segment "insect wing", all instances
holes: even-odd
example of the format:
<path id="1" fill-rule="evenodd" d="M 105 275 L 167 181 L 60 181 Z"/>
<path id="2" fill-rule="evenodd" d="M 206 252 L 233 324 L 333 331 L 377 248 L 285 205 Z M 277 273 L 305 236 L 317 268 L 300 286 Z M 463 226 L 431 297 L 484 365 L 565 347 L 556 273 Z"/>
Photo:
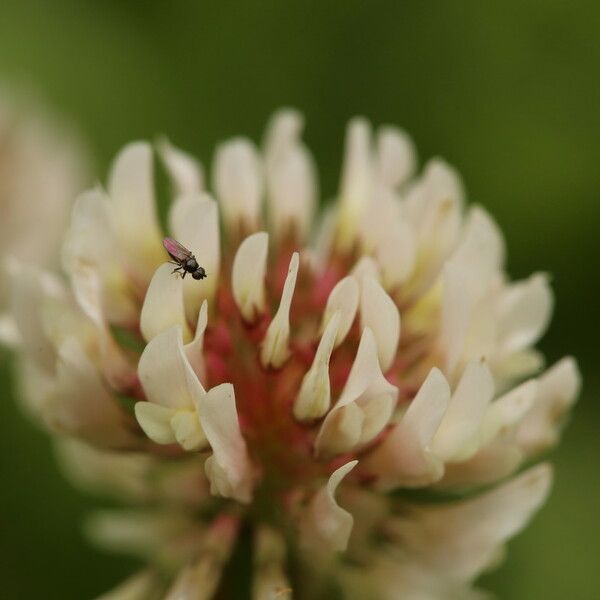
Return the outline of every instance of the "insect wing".
<path id="1" fill-rule="evenodd" d="M 186 248 L 178 242 L 172 238 L 168 237 L 163 239 L 163 244 L 165 248 L 171 257 L 176 261 L 180 262 L 184 262 L 192 256 L 192 253 Z"/>

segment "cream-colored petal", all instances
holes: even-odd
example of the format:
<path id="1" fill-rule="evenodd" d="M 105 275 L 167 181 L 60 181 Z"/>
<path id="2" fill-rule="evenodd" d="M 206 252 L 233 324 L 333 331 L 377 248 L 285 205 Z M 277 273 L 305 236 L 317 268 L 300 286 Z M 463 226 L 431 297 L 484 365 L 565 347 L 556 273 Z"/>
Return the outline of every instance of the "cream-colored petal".
<path id="1" fill-rule="evenodd" d="M 394 188 L 407 181 L 414 173 L 417 161 L 414 143 L 408 134 L 399 128 L 392 126 L 381 126 L 377 133 L 377 177 L 380 182 L 389 187 Z"/>
<path id="2" fill-rule="evenodd" d="M 383 375 L 379 366 L 375 339 L 371 330 L 366 327 L 363 332 L 357 353 L 349 375 L 341 395 L 334 407 L 323 421 L 315 442 L 316 453 L 321 456 L 330 456 L 347 452 L 358 446 L 366 443 L 378 435 L 389 421 L 397 399 L 398 389 L 387 381 Z"/>
<path id="3" fill-rule="evenodd" d="M 187 319 L 191 321 L 195 320 L 203 299 L 212 300 L 218 287 L 220 264 L 220 240 L 218 211 L 216 202 L 206 194 L 194 194 L 178 198 L 171 208 L 169 216 L 170 229 L 176 239 L 194 254 L 199 264 L 206 271 L 207 277 L 201 280 L 194 280 L 190 274 L 183 281 L 184 296 Z"/>
<path id="4" fill-rule="evenodd" d="M 547 276 L 540 274 L 535 274 L 526 280 L 511 285 L 502 299 L 500 317 L 501 344 L 505 352 L 518 351 L 536 342 L 548 326 L 551 316 L 553 305 L 553 298 Z"/>
<path id="5" fill-rule="evenodd" d="M 200 308 L 197 320 L 196 328 L 193 340 L 184 346 L 184 350 L 188 360 L 201 383 L 205 377 L 205 362 L 203 352 L 204 340 L 204 336 L 208 322 L 208 304 L 205 299 Z"/>
<path id="6" fill-rule="evenodd" d="M 100 356 L 102 364 L 102 371 L 109 382 L 117 388 L 130 385 L 134 374 L 134 370 L 121 347 L 117 343 L 109 327 L 103 308 L 102 282 L 97 267 L 91 265 L 87 266 L 83 263 L 76 265 L 71 274 L 71 286 L 78 306 L 95 327 Z"/>
<path id="7" fill-rule="evenodd" d="M 171 418 L 176 414 L 176 409 L 149 402 L 142 401 L 135 404 L 135 412 L 136 418 L 140 426 L 146 435 L 153 441 L 160 444 L 169 444 L 177 441 L 171 423 Z"/>
<path id="8" fill-rule="evenodd" d="M 265 132 L 264 149 L 264 153 L 267 164 L 274 160 L 296 143 L 302 132 L 304 124 L 304 120 L 301 114 L 296 110 L 289 108 L 284 108 L 275 112 L 269 121 Z"/>
<path id="9" fill-rule="evenodd" d="M 292 225 L 301 238 L 305 239 L 309 232 L 315 210 L 317 195 L 316 170 L 311 156 L 303 146 L 298 144 L 276 158 L 267 170 L 267 186 L 270 216 L 275 233 L 284 234 Z"/>
<path id="10" fill-rule="evenodd" d="M 231 554 L 237 534 L 237 524 L 231 517 L 223 516 L 214 523 L 203 537 L 191 563 L 181 570 L 163 600 L 210 600 L 214 598 L 225 566 Z"/>
<path id="11" fill-rule="evenodd" d="M 330 293 L 327 301 L 321 326 L 321 331 L 324 331 L 334 315 L 338 312 L 340 313 L 340 320 L 336 335 L 335 344 L 336 347 L 340 345 L 348 334 L 354 320 L 358 306 L 359 298 L 359 287 L 356 279 L 352 276 L 347 276 L 339 281 Z"/>
<path id="12" fill-rule="evenodd" d="M 145 142 L 134 142 L 124 147 L 115 159 L 108 179 L 108 191 L 113 209 L 114 224 L 124 256 L 130 267 L 140 279 L 147 281 L 164 258 L 161 241 L 162 237 L 156 212 L 153 184 L 153 166 L 151 146 Z"/>
<path id="13" fill-rule="evenodd" d="M 353 525 L 354 520 L 351 514 L 339 506 L 335 498 L 337 488 L 346 475 L 357 465 L 358 461 L 354 460 L 345 464 L 332 473 L 326 485 L 316 493 L 311 501 L 301 527 L 302 538 L 305 545 L 318 551 L 326 550 L 328 552 L 342 552 L 346 549 Z"/>
<path id="14" fill-rule="evenodd" d="M 208 458 L 205 464 L 206 473 L 211 483 L 211 493 L 232 498 L 245 503 L 249 502 L 252 494 L 253 478 L 252 468 L 248 455 L 245 441 L 240 431 L 233 387 L 231 384 L 222 384 L 213 388 L 197 400 L 196 405 L 202 427 L 213 452 L 212 456 Z"/>
<path id="15" fill-rule="evenodd" d="M 161 578 L 151 570 L 147 569 L 138 572 L 111 590 L 96 598 L 96 600 L 148 600 L 156 597 L 156 592 L 161 589 Z"/>
<path id="16" fill-rule="evenodd" d="M 341 311 L 337 311 L 330 320 L 320 341 L 311 367 L 304 377 L 297 397 L 294 404 L 293 411 L 295 418 L 301 421 L 310 421 L 322 417 L 329 409 L 331 400 L 329 374 L 329 362 L 334 346 L 341 319 Z"/>
<path id="17" fill-rule="evenodd" d="M 534 402 L 538 388 L 538 382 L 535 380 L 530 380 L 523 383 L 491 403 L 485 415 L 478 433 L 478 444 L 482 446 L 494 439 L 496 436 L 504 434 L 516 426 L 531 408 Z"/>
<path id="18" fill-rule="evenodd" d="M 50 297 L 57 297 L 63 294 L 60 284 L 53 276 L 30 265 L 26 266 L 15 260 L 11 260 L 9 268 L 11 299 L 10 305 L 12 318 L 16 327 L 23 351 L 34 361 L 37 366 L 49 373 L 53 372 L 55 365 L 56 353 L 51 342 L 45 334 L 43 319 L 42 306 Z M 25 267 L 28 275 L 24 276 Z"/>
<path id="19" fill-rule="evenodd" d="M 443 374 L 438 369 L 433 368 L 424 382 L 399 423 L 391 430 L 380 444 L 361 461 L 361 470 L 377 476 L 375 484 L 377 489 L 388 490 L 398 486 L 413 487 L 428 485 L 440 479 L 444 471 L 442 461 L 431 452 L 429 446 L 442 420 L 450 399 L 450 388 Z"/>
<path id="20" fill-rule="evenodd" d="M 254 558 L 254 571 L 252 589 L 252 600 L 291 600 L 292 594 L 288 579 L 285 573 L 286 565 L 286 543 L 282 534 L 274 528 L 263 525 L 258 528 L 255 537 Z"/>
<path id="21" fill-rule="evenodd" d="M 150 402 L 171 408 L 185 408 L 190 409 L 196 406 L 199 397 L 204 396 L 205 392 L 185 354 L 180 327 L 174 326 L 164 331 L 152 339 L 145 348 L 140 358 L 138 366 L 138 376 L 147 398 Z"/>
<path id="22" fill-rule="evenodd" d="M 494 393 L 494 387 L 493 378 L 486 364 L 480 361 L 472 361 L 467 366 L 452 396 L 450 403 L 442 421 L 432 441 L 432 449 L 434 453 L 445 461 L 467 460 L 478 448 L 471 443 L 480 427 Z"/>
<path id="23" fill-rule="evenodd" d="M 309 232 L 315 209 L 317 192 L 316 171 L 312 157 L 300 139 L 303 126 L 303 120 L 300 114 L 290 109 L 284 109 L 275 114 L 268 126 L 265 142 L 265 161 L 268 205 L 271 224 L 276 235 L 282 235 L 289 231 L 292 225 L 303 240 Z"/>
<path id="24" fill-rule="evenodd" d="M 258 232 L 247 237 L 240 245 L 234 259 L 232 271 L 232 290 L 235 301 L 244 319 L 250 323 L 265 310 L 265 281 L 268 247 L 268 234 L 264 232 Z"/>
<path id="25" fill-rule="evenodd" d="M 349 248 L 353 242 L 359 221 L 371 198 L 373 183 L 373 160 L 371 144 L 371 125 L 363 118 L 353 118 L 348 125 L 339 194 L 340 204 L 338 231 L 338 240 L 343 250 Z"/>
<path id="26" fill-rule="evenodd" d="M 566 357 L 557 362 L 544 374 L 539 378 L 537 393 L 532 409 L 525 416 L 518 430 L 517 441 L 528 455 L 536 455 L 554 445 L 558 440 L 565 415 L 574 404 L 580 391 L 581 385 L 581 376 L 575 360 L 571 357 Z"/>
<path id="27" fill-rule="evenodd" d="M 361 288 L 360 308 L 361 328 L 370 328 L 375 336 L 378 352 L 379 362 L 383 371 L 387 371 L 392 365 L 396 355 L 400 337 L 400 316 L 397 306 L 376 279 L 372 277 L 365 277 L 362 282 Z"/>
<path id="28" fill-rule="evenodd" d="M 129 325 L 137 321 L 139 310 L 133 294 L 130 277 L 125 267 L 123 254 L 115 230 L 113 209 L 109 197 L 97 187 L 82 193 L 76 200 L 72 212 L 70 227 L 66 233 L 62 249 L 62 262 L 64 270 L 72 277 L 76 277 L 79 269 L 93 268 L 97 271 L 101 286 L 103 311 L 111 322 Z"/>
<path id="29" fill-rule="evenodd" d="M 552 477 L 551 467 L 547 464 L 542 464 L 531 469 L 504 484 L 474 498 L 446 505 L 415 506 L 408 510 L 405 517 L 399 520 L 397 527 L 404 548 L 417 560 L 440 575 L 446 575 L 462 580 L 470 580 L 493 563 L 505 542 L 520 531 L 544 502 L 548 494 Z"/>
<path id="30" fill-rule="evenodd" d="M 388 289 L 393 289 L 405 282 L 412 274 L 415 267 L 416 257 L 416 239 L 413 231 L 405 221 L 399 220 L 390 226 L 388 231 L 381 238 L 376 251 L 376 258 L 381 267 L 383 284 Z"/>
<path id="31" fill-rule="evenodd" d="M 145 340 L 149 342 L 158 335 L 171 327 L 177 325 L 181 327 L 183 333 L 184 341 L 189 342 L 192 337 L 185 313 L 183 295 L 183 282 L 179 273 L 173 273 L 173 265 L 169 263 L 163 263 L 156 271 L 152 278 L 145 297 L 140 316 L 140 330 Z"/>
<path id="32" fill-rule="evenodd" d="M 45 422 L 54 431 L 84 439 L 97 446 L 118 448 L 131 445 L 134 439 L 128 418 L 118 405 L 117 401 L 106 388 L 97 369 L 87 356 L 80 343 L 74 338 L 69 338 L 63 342 L 59 349 L 55 383 L 49 392 L 42 409 Z"/>
<path id="33" fill-rule="evenodd" d="M 167 138 L 161 138 L 156 145 L 156 147 L 159 155 L 170 177 L 174 192 L 176 196 L 194 194 L 200 192 L 204 187 L 204 175 L 202 166 L 199 161 L 189 154 L 171 144 Z"/>
<path id="34" fill-rule="evenodd" d="M 290 354 L 289 345 L 289 338 L 290 328 L 289 315 L 299 267 L 299 255 L 297 252 L 292 255 L 287 276 L 285 282 L 279 307 L 266 332 L 261 346 L 260 355 L 262 365 L 266 367 L 280 368 L 288 358 Z"/>
<path id="35" fill-rule="evenodd" d="M 195 410 L 178 410 L 171 416 L 170 425 L 174 433 L 175 438 L 182 448 L 188 451 L 198 450 L 206 446 L 206 438 L 200 424 L 198 416 Z"/>
<path id="36" fill-rule="evenodd" d="M 353 275 L 360 285 L 365 277 L 372 277 L 378 280 L 380 279 L 380 271 L 379 266 L 373 258 L 369 256 L 362 256 L 358 261 L 351 271 L 351 275 Z"/>
<path id="37" fill-rule="evenodd" d="M 258 223 L 263 193 L 263 178 L 261 161 L 256 148 L 251 141 L 243 138 L 235 138 L 218 146 L 216 152 L 213 165 L 213 187 L 222 209 L 223 216 L 228 226 L 233 227 L 240 221 L 250 227 L 256 227 Z"/>

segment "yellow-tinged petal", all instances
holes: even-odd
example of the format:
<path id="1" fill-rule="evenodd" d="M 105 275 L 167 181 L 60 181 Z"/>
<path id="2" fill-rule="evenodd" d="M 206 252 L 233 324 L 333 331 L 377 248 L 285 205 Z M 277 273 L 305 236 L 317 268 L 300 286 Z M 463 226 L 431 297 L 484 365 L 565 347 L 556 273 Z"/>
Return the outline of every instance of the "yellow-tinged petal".
<path id="1" fill-rule="evenodd" d="M 240 245 L 234 259 L 232 271 L 232 290 L 235 301 L 244 319 L 250 323 L 265 310 L 265 279 L 268 248 L 268 234 L 264 232 L 258 232 L 247 237 Z"/>
<path id="2" fill-rule="evenodd" d="M 177 273 L 173 273 L 173 265 L 164 262 L 156 271 L 152 278 L 145 297 L 140 316 L 140 328 L 144 339 L 148 342 L 164 331 L 176 325 L 180 326 L 185 342 L 190 341 L 192 337 L 185 313 L 183 295 L 183 282 L 181 276 Z"/>

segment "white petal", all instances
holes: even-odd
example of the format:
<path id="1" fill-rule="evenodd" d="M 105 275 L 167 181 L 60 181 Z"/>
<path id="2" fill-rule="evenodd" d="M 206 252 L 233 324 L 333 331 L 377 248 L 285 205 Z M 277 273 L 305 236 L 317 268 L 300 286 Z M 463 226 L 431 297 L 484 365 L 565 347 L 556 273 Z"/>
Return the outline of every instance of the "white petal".
<path id="1" fill-rule="evenodd" d="M 204 336 L 208 321 L 207 310 L 208 312 L 208 303 L 204 299 L 198 315 L 194 339 L 183 347 L 188 360 L 199 380 L 203 382 L 205 375 L 205 364 L 203 352 Z"/>
<path id="2" fill-rule="evenodd" d="M 378 176 L 379 181 L 393 189 L 408 180 L 413 174 L 416 167 L 416 153 L 413 141 L 404 131 L 392 126 L 382 126 L 377 133 L 377 142 Z"/>
<path id="3" fill-rule="evenodd" d="M 531 410 L 526 415 L 519 428 L 517 437 L 519 444 L 528 455 L 535 455 L 547 449 L 557 442 L 564 417 L 576 400 L 581 388 L 581 377 L 575 360 L 571 357 L 566 357 L 556 363 L 543 375 L 538 379 L 538 392 Z"/>
<path id="4" fill-rule="evenodd" d="M 204 176 L 202 166 L 194 157 L 171 144 L 168 139 L 162 138 L 156 145 L 158 153 L 169 175 L 176 195 L 185 195 L 199 193 L 204 187 Z"/>
<path id="5" fill-rule="evenodd" d="M 486 364 L 480 361 L 472 361 L 467 365 L 452 397 L 449 405 L 441 424 L 434 437 L 432 444 L 432 449 L 434 453 L 445 461 L 466 460 L 478 449 L 470 445 L 481 424 L 494 392 L 494 385 L 492 376 Z"/>
<path id="6" fill-rule="evenodd" d="M 359 462 L 355 460 L 345 464 L 332 473 L 325 487 L 319 490 L 311 501 L 303 528 L 302 535 L 307 546 L 314 546 L 316 550 L 324 549 L 330 552 L 342 552 L 346 549 L 353 525 L 354 520 L 351 514 L 339 506 L 335 499 L 335 491 L 343 479 Z"/>
<path id="7" fill-rule="evenodd" d="M 534 274 L 528 280 L 512 284 L 502 300 L 501 311 L 501 323 L 502 345 L 506 352 L 520 350 L 536 342 L 548 326 L 551 316 L 553 305 L 553 296 L 546 276 L 542 274 Z"/>
<path id="8" fill-rule="evenodd" d="M 249 502 L 251 498 L 253 481 L 252 469 L 247 452 L 246 445 L 240 431 L 233 387 L 231 384 L 222 384 L 211 389 L 197 401 L 197 408 L 202 427 L 213 452 L 212 456 L 208 458 L 205 464 L 206 473 L 211 483 L 211 493 L 232 498 L 245 503 Z"/>
<path id="9" fill-rule="evenodd" d="M 183 282 L 179 274 L 173 272 L 173 265 L 164 262 L 156 271 L 151 280 L 142 307 L 140 319 L 140 328 L 144 339 L 148 342 L 162 332 L 175 325 L 179 325 L 182 329 L 185 341 L 189 341 L 192 336 L 186 320 L 183 297 Z"/>
<path id="10" fill-rule="evenodd" d="M 340 345 L 348 334 L 354 320 L 358 306 L 359 298 L 359 287 L 356 279 L 352 276 L 347 276 L 339 281 L 329 294 L 321 326 L 321 331 L 324 331 L 335 313 L 340 312 L 340 321 L 335 342 L 336 347 Z"/>
<path id="11" fill-rule="evenodd" d="M 261 346 L 261 362 L 263 366 L 267 367 L 280 368 L 289 356 L 290 352 L 289 347 L 289 338 L 290 326 L 289 319 L 290 309 L 296 282 L 299 265 L 299 255 L 296 251 L 292 256 L 284 286 L 279 307 L 268 328 Z"/>
<path id="12" fill-rule="evenodd" d="M 264 232 L 258 232 L 247 237 L 240 245 L 234 259 L 232 271 L 232 290 L 235 301 L 244 319 L 252 323 L 265 309 L 265 279 L 268 248 L 268 234 Z"/>
<path id="13" fill-rule="evenodd" d="M 329 321 L 318 347 L 311 367 L 304 377 L 297 397 L 294 404 L 293 410 L 295 418 L 301 421 L 309 421 L 322 417 L 329 409 L 331 400 L 329 374 L 329 362 L 334 346 L 341 318 L 341 312 L 337 311 Z"/>
<path id="14" fill-rule="evenodd" d="M 379 361 L 383 372 L 387 371 L 392 365 L 396 355 L 400 337 L 400 315 L 396 304 L 385 291 L 374 277 L 365 277 L 362 282 L 360 305 L 361 328 L 369 327 L 373 332 L 377 345 Z"/>
<path id="15" fill-rule="evenodd" d="M 153 272 L 164 258 L 161 242 L 161 234 L 156 213 L 153 185 L 153 175 L 152 152 L 150 145 L 144 142 L 134 142 L 124 147 L 116 157 L 109 175 L 108 190 L 113 209 L 114 221 L 122 249 L 130 267 L 142 278 L 148 280 Z"/>
<path id="16" fill-rule="evenodd" d="M 166 407 L 192 409 L 196 404 L 199 397 L 203 396 L 205 392 L 187 358 L 184 351 L 180 327 L 174 326 L 159 334 L 150 341 L 141 355 L 138 366 L 138 373 L 140 382 L 149 401 Z"/>
<path id="17" fill-rule="evenodd" d="M 186 314 L 189 321 L 193 321 L 198 313 L 202 300 L 213 298 L 219 283 L 220 257 L 220 241 L 218 212 L 216 202 L 206 194 L 195 194 L 178 198 L 171 208 L 169 216 L 170 229 L 176 239 L 194 254 L 200 266 L 205 269 L 207 276 L 204 280 L 194 280 L 190 275 L 184 279 L 183 284 Z"/>
<path id="18" fill-rule="evenodd" d="M 222 144 L 217 148 L 213 168 L 213 185 L 218 200 L 221 205 L 226 223 L 231 227 L 240 221 L 251 227 L 255 227 L 258 222 L 263 192 L 262 169 L 258 153 L 253 143 L 243 138 L 236 138 Z"/>
<path id="19" fill-rule="evenodd" d="M 375 484 L 378 489 L 387 490 L 400 486 L 411 487 L 428 485 L 440 479 L 443 474 L 443 463 L 429 451 L 429 446 L 447 408 L 450 398 L 450 388 L 442 373 L 434 367 L 410 404 L 402 419 L 387 435 L 384 439 L 361 463 L 361 468 L 378 477 Z"/>
<path id="20" fill-rule="evenodd" d="M 330 456 L 347 452 L 360 445 L 367 443 L 377 436 L 388 423 L 397 399 L 398 389 L 387 381 L 383 375 L 379 366 L 375 341 L 372 331 L 366 327 L 363 332 L 355 360 L 341 395 L 336 404 L 324 420 L 315 442 L 315 448 L 318 455 Z"/>
<path id="21" fill-rule="evenodd" d="M 344 158 L 340 185 L 339 242 L 343 248 L 348 248 L 353 242 L 358 223 L 371 198 L 373 182 L 373 159 L 371 145 L 371 127 L 365 119 L 355 117 L 348 125 L 346 137 Z"/>
<path id="22" fill-rule="evenodd" d="M 174 432 L 171 426 L 171 418 L 175 415 L 176 409 L 156 404 L 152 402 L 141 401 L 136 403 L 135 408 L 135 414 L 139 424 L 146 435 L 153 441 L 160 444 L 167 444 L 174 443 L 176 440 Z"/>

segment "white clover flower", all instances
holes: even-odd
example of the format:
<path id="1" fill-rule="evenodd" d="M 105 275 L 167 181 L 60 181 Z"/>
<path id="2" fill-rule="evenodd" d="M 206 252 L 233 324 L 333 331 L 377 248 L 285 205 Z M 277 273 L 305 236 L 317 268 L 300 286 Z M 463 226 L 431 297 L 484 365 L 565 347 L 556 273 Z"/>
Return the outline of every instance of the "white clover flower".
<path id="1" fill-rule="evenodd" d="M 88 155 L 82 143 L 69 128 L 23 93 L 19 95 L 0 85 L 0 340 L 13 344 L 18 342 L 14 323 L 8 313 L 10 295 L 8 291 L 9 269 L 23 269 L 23 263 L 45 268 L 59 265 L 59 252 L 73 198 L 86 183 L 88 172 Z"/>
<path id="2" fill-rule="evenodd" d="M 481 206 L 465 207 L 461 181 L 446 163 L 432 159 L 414 179 L 416 160 L 411 140 L 397 128 L 383 127 L 374 135 L 364 118 L 350 122 L 338 201 L 315 223 L 317 184 L 313 161 L 300 138 L 302 118 L 286 109 L 271 120 L 262 151 L 241 137 L 218 146 L 212 170 L 215 201 L 204 188 L 202 169 L 196 161 L 163 140 L 157 150 L 172 182 L 173 198 L 164 230 L 154 201 L 152 148 L 144 142 L 129 144 L 116 158 L 105 190 L 98 186 L 77 198 L 62 251 L 66 281 L 37 269 L 12 281 L 15 314 L 23 342 L 23 385 L 30 408 L 60 440 L 60 457 L 70 476 L 90 489 L 128 500 L 127 510 L 99 513 L 88 522 L 88 532 L 104 546 L 142 556 L 149 566 L 103 599 L 211 598 L 224 592 L 221 576 L 239 539 L 252 536 L 254 546 L 253 599 L 321 598 L 333 589 L 350 599 L 480 598 L 472 583 L 482 571 L 495 565 L 506 541 L 520 531 L 548 496 L 552 469 L 545 463 L 505 480 L 558 440 L 562 419 L 578 395 L 579 375 L 573 358 L 566 358 L 540 376 L 542 356 L 532 348 L 549 323 L 553 299 L 545 274 L 512 283 L 504 272 L 504 245 L 499 229 Z M 203 281 L 174 275 L 161 241 L 168 234 L 192 251 L 208 275 Z M 413 488 L 427 493 L 418 501 Z"/>

